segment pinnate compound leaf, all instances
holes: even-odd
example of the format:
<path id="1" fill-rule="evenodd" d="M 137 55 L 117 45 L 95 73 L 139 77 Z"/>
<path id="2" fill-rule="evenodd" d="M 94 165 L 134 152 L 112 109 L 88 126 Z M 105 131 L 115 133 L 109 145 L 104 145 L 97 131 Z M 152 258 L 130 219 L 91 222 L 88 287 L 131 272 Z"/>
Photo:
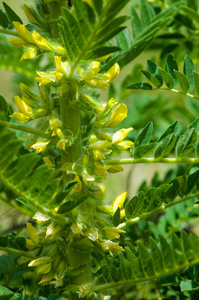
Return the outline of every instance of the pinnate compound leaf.
<path id="1" fill-rule="evenodd" d="M 159 79 L 156 78 L 158 77 L 153 76 L 151 73 L 144 70 L 140 70 L 149 81 L 151 81 L 151 83 L 153 83 L 156 87 L 160 88 L 162 84 L 159 80 Z"/>
<path id="2" fill-rule="evenodd" d="M 132 20 L 131 25 L 132 23 L 132 30 L 134 38 L 139 35 L 143 28 L 142 23 L 134 7 L 135 6 L 131 6 L 131 10 Z"/>
<path id="3" fill-rule="evenodd" d="M 178 66 L 175 60 L 174 60 L 172 55 L 170 53 L 167 58 L 166 64 L 165 68 L 166 72 L 170 74 L 174 82 L 174 88 L 177 85 L 178 81 L 175 75 L 175 71 L 174 73 L 175 70 L 178 71 Z"/>
<path id="4" fill-rule="evenodd" d="M 175 265 L 174 257 L 173 254 L 172 249 L 169 243 L 165 237 L 163 235 L 159 234 L 160 243 L 161 245 L 161 249 L 163 257 L 165 267 L 168 269 L 172 269 Z"/>
<path id="5" fill-rule="evenodd" d="M 130 261 L 126 259 L 123 255 L 124 254 L 120 254 L 120 264 L 122 273 L 124 278 L 127 280 L 132 278 L 132 269 Z"/>
<path id="6" fill-rule="evenodd" d="M 155 273 L 153 262 L 152 258 L 145 246 L 142 243 L 138 243 L 139 251 L 141 259 L 141 261 L 144 271 L 146 275 L 147 278 L 147 276 L 149 277 L 154 275 Z"/>
<path id="7" fill-rule="evenodd" d="M 196 282 L 192 280 L 185 280 L 180 283 L 181 292 L 192 291 L 199 290 L 199 284 Z"/>
<path id="8" fill-rule="evenodd" d="M 60 206 L 57 212 L 57 214 L 64 214 L 78 206 L 80 204 L 88 198 L 86 197 L 83 197 L 79 198 L 77 200 L 73 200 L 73 199 L 67 201 Z"/>
<path id="9" fill-rule="evenodd" d="M 151 255 L 152 253 L 153 262 L 156 273 L 162 273 L 160 272 L 164 271 L 164 265 L 162 253 L 159 247 L 158 246 L 156 241 L 151 237 L 149 238 L 151 249 Z"/>
<path id="10" fill-rule="evenodd" d="M 125 214 L 128 220 L 129 219 L 136 217 L 138 214 L 139 216 L 140 211 L 142 211 L 142 209 L 144 201 L 144 192 L 141 191 L 138 195 L 133 197 L 127 204 L 125 208 Z"/>

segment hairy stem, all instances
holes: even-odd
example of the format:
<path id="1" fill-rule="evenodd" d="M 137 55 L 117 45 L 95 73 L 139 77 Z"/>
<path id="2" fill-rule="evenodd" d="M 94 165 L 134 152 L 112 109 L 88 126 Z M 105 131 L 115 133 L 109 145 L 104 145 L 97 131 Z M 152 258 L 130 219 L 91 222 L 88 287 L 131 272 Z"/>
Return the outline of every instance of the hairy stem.
<path id="1" fill-rule="evenodd" d="M 21 125 L 10 123 L 11 122 L 0 121 L 0 125 L 3 125 L 16 130 L 22 131 L 33 134 L 39 136 L 44 136 L 44 132 L 43 131 L 28 127 Z"/>
<path id="2" fill-rule="evenodd" d="M 132 158 L 120 159 L 104 160 L 104 163 L 108 165 L 123 164 L 132 164 L 149 163 L 199 163 L 199 157 L 195 158 L 189 158 L 183 157 L 185 158 L 137 158 L 139 159 Z"/>

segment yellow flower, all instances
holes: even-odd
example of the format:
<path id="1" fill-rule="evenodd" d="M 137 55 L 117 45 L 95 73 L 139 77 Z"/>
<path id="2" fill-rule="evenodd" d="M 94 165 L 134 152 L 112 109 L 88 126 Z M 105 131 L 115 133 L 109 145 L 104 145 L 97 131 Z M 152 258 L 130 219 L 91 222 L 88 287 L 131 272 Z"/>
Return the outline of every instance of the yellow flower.
<path id="1" fill-rule="evenodd" d="M 58 148 L 61 150 L 65 150 L 66 146 L 66 145 L 68 142 L 68 140 L 66 139 L 62 139 L 58 141 L 56 147 L 57 145 L 57 149 Z"/>
<path id="2" fill-rule="evenodd" d="M 107 238 L 112 240 L 113 239 L 119 239 L 120 237 L 120 233 L 122 233 L 126 232 L 120 229 L 118 229 L 114 227 L 104 227 L 103 229 L 105 232 Z"/>
<path id="3" fill-rule="evenodd" d="M 93 156 L 95 160 L 104 159 L 106 158 L 104 154 L 99 150 L 93 150 Z"/>
<path id="4" fill-rule="evenodd" d="M 109 251 L 110 254 L 113 255 L 112 253 L 118 253 L 122 251 L 124 251 L 124 250 L 121 246 L 120 247 L 118 243 L 113 242 L 110 240 L 106 240 L 100 243 L 100 244 L 103 250 L 105 251 Z"/>
<path id="5" fill-rule="evenodd" d="M 44 152 L 47 148 L 47 147 L 50 142 L 50 140 L 46 140 L 48 141 L 40 141 L 32 145 L 31 148 L 35 149 L 37 153 Z"/>
<path id="6" fill-rule="evenodd" d="M 46 233 L 46 238 L 50 236 L 51 236 L 51 239 L 55 237 L 56 235 L 61 229 L 60 225 L 56 225 L 55 223 L 51 223 L 47 228 Z"/>
<path id="7" fill-rule="evenodd" d="M 108 78 L 108 83 L 111 83 L 118 75 L 120 71 L 120 68 L 118 64 L 117 63 L 113 65 L 105 74 Z"/>
<path id="8" fill-rule="evenodd" d="M 73 223 L 71 226 L 71 228 L 72 232 L 76 235 L 77 233 L 78 235 L 83 234 L 82 229 L 83 231 L 83 225 L 81 223 L 75 222 L 77 223 Z"/>
<path id="9" fill-rule="evenodd" d="M 14 118 L 21 123 L 23 123 L 28 122 L 28 121 L 33 119 L 32 112 L 32 108 L 28 105 L 27 105 L 25 101 L 22 100 L 19 96 L 15 96 L 14 98 L 16 103 L 18 107 L 21 112 L 14 112 L 10 117 Z"/>
<path id="10" fill-rule="evenodd" d="M 74 188 L 73 187 L 73 191 L 77 193 L 81 191 L 82 185 L 82 183 L 78 175 L 76 174 L 75 178 L 73 178 L 75 179 L 73 180 L 77 182 Z"/>
<path id="11" fill-rule="evenodd" d="M 123 167 L 119 165 L 111 165 L 108 171 L 108 172 L 113 173 L 122 172 L 123 171 Z"/>
<path id="12" fill-rule="evenodd" d="M 94 241 L 98 240 L 99 236 L 98 229 L 96 228 L 91 228 L 86 230 L 86 235 L 90 240 Z"/>
<path id="13" fill-rule="evenodd" d="M 49 120 L 50 126 L 51 131 L 52 129 L 52 136 L 56 136 L 56 134 L 59 138 L 60 137 L 62 136 L 62 132 L 60 128 L 61 126 L 62 128 L 62 122 L 58 119 L 55 117 Z"/>
<path id="14" fill-rule="evenodd" d="M 99 150 L 103 149 L 111 145 L 110 142 L 109 142 L 106 140 L 102 141 L 97 141 L 90 144 L 89 147 L 90 149 Z"/>
<path id="15" fill-rule="evenodd" d="M 45 156 L 47 157 L 42 157 L 42 158 L 44 162 L 47 166 L 48 168 L 52 168 L 53 166 L 52 162 L 50 161 L 49 157 Z"/>
<path id="16" fill-rule="evenodd" d="M 127 117 L 127 109 L 126 105 L 122 103 L 123 104 L 119 104 L 114 111 L 109 119 L 105 124 L 104 126 L 107 127 L 116 127 L 120 124 L 123 119 Z"/>
<path id="17" fill-rule="evenodd" d="M 125 192 L 123 193 L 118 196 L 112 201 L 111 205 L 113 208 L 113 213 L 115 213 L 119 206 L 120 209 L 123 205 L 126 198 L 127 192 Z"/>
<path id="18" fill-rule="evenodd" d="M 130 141 L 124 140 L 126 141 L 123 141 L 119 143 L 115 143 L 114 145 L 117 149 L 122 150 L 126 150 L 131 147 L 134 143 Z"/>
<path id="19" fill-rule="evenodd" d="M 49 75 L 43 72 L 38 72 L 37 70 L 37 74 L 41 77 L 37 77 L 35 78 L 39 84 L 39 86 L 45 86 L 51 82 L 55 82 L 56 80 L 55 76 L 50 74 Z"/>
<path id="20" fill-rule="evenodd" d="M 114 144 L 118 143 L 122 141 L 126 138 L 130 131 L 134 130 L 133 129 L 131 126 L 130 128 L 124 129 L 122 129 L 114 133 L 112 139 L 112 144 Z"/>
<path id="21" fill-rule="evenodd" d="M 44 257 L 40 257 L 36 259 L 31 261 L 28 265 L 28 266 L 32 267 L 37 266 L 35 267 L 39 266 L 43 266 L 41 265 L 46 264 L 52 262 L 52 258 L 47 256 L 42 256 Z"/>
<path id="22" fill-rule="evenodd" d="M 34 31 L 33 30 L 32 36 L 33 42 L 36 46 L 42 50 L 52 51 L 51 50 L 51 49 L 48 44 L 47 40 L 41 36 L 38 32 Z"/>
<path id="23" fill-rule="evenodd" d="M 36 219 L 38 224 L 44 224 L 50 220 L 50 217 L 47 216 L 38 212 L 33 216 L 33 219 Z"/>
<path id="24" fill-rule="evenodd" d="M 63 76 L 67 74 L 67 68 L 69 64 L 68 63 L 68 62 L 63 63 L 61 60 L 61 56 L 55 56 L 54 59 L 55 59 L 56 67 L 57 67 L 56 71 L 52 71 L 51 74 L 55 76 L 56 80 L 59 81 L 61 80 Z"/>
<path id="25" fill-rule="evenodd" d="M 29 236 L 31 240 L 35 245 L 36 246 L 38 246 L 39 242 L 39 236 L 37 235 L 37 231 L 33 226 L 31 223 L 27 222 L 26 223 L 27 229 Z"/>

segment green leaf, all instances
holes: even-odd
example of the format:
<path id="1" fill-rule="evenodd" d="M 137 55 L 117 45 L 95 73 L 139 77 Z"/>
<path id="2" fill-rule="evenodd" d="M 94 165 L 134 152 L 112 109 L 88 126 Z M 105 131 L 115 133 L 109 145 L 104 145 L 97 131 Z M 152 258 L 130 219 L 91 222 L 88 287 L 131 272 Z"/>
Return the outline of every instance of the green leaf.
<path id="1" fill-rule="evenodd" d="M 58 212 L 57 210 L 57 214 L 64 214 L 78 206 L 80 204 L 88 198 L 86 197 L 82 197 L 80 198 L 75 200 L 71 200 L 73 199 L 67 201 L 59 207 Z"/>
<path id="2" fill-rule="evenodd" d="M 188 176 L 186 184 L 184 188 L 183 192 L 185 195 L 190 193 L 197 184 L 198 186 L 199 180 L 199 170 L 195 172 Z"/>
<path id="3" fill-rule="evenodd" d="M 168 88 L 171 89 L 174 87 L 174 81 L 171 75 L 162 69 L 163 68 L 158 67 L 158 69 L 163 80 Z"/>
<path id="4" fill-rule="evenodd" d="M 195 89 L 196 92 L 198 97 L 199 97 L 199 74 L 195 72 L 193 72 L 194 77 Z"/>
<path id="5" fill-rule="evenodd" d="M 51 201 L 51 200 L 57 189 L 59 181 L 60 181 L 59 178 L 56 178 L 48 183 L 42 191 L 42 192 L 38 194 L 38 196 L 35 201 L 35 202 L 41 204 L 39 205 L 44 205 L 45 203 L 45 207 L 48 207 L 48 202 Z"/>
<path id="6" fill-rule="evenodd" d="M 84 58 L 87 60 L 94 59 L 96 59 L 100 57 L 105 56 L 111 53 L 113 53 L 117 51 L 119 51 L 122 49 L 120 48 L 115 46 L 107 47 L 109 46 L 105 46 L 103 47 L 98 47 L 94 49 L 93 49 L 89 52 L 86 54 Z"/>
<path id="7" fill-rule="evenodd" d="M 111 272 L 111 276 L 114 282 L 118 282 L 120 279 L 121 278 L 119 270 L 113 265 L 110 266 Z"/>
<path id="8" fill-rule="evenodd" d="M 162 84 L 161 83 L 157 78 L 147 71 L 141 69 L 140 71 L 144 74 L 144 76 L 152 82 L 155 86 L 159 88 L 159 86 L 160 88 Z"/>
<path id="9" fill-rule="evenodd" d="M 177 237 L 178 236 L 174 233 L 171 234 L 172 241 L 172 245 L 173 253 L 175 261 L 179 266 L 183 264 L 185 260 L 185 258 L 182 246 L 182 241 Z"/>
<path id="10" fill-rule="evenodd" d="M 131 10 L 132 20 L 131 24 L 132 26 L 132 30 L 134 38 L 142 32 L 143 26 L 142 28 L 142 23 L 134 7 L 135 6 L 131 6 Z"/>
<path id="11" fill-rule="evenodd" d="M 133 155 L 135 159 L 144 157 L 156 148 L 157 144 L 158 143 L 153 142 L 155 143 L 152 143 L 145 145 L 138 146 L 134 149 L 133 154 Z"/>
<path id="12" fill-rule="evenodd" d="M 53 209 L 59 205 L 65 198 L 74 187 L 77 183 L 76 181 L 71 181 L 73 182 L 69 182 L 66 187 L 59 192 L 51 201 L 47 206 L 48 206 L 48 209 Z"/>
<path id="13" fill-rule="evenodd" d="M 9 6 L 4 2 L 3 1 L 3 5 L 8 17 L 12 24 L 13 21 L 16 21 L 22 24 L 23 24 L 22 20 L 20 18 L 10 7 L 11 6 Z"/>
<path id="14" fill-rule="evenodd" d="M 163 272 L 164 268 L 164 266 L 162 254 L 158 246 L 156 241 L 151 237 L 149 237 L 150 244 L 151 246 L 151 250 L 153 261 L 154 267 L 156 272 L 159 273 Z"/>
<path id="15" fill-rule="evenodd" d="M 142 265 L 145 273 L 148 277 L 155 275 L 155 272 L 152 258 L 148 252 L 146 248 L 142 243 L 138 242 L 139 252 L 141 260 Z"/>
<path id="16" fill-rule="evenodd" d="M 184 280 L 186 281 L 182 281 L 180 284 L 181 292 L 190 291 L 199 290 L 199 284 L 196 282 L 192 280 Z"/>
<path id="17" fill-rule="evenodd" d="M 127 51 L 129 48 L 129 38 L 126 31 L 122 31 L 118 34 L 117 35 L 117 39 L 118 45 L 123 51 Z"/>
<path id="18" fill-rule="evenodd" d="M 2 28 L 7 28 L 9 23 L 9 21 L 5 13 L 4 14 L 0 8 L 0 26 L 4 27 Z"/>
<path id="19" fill-rule="evenodd" d="M 5 121 L 7 119 L 8 111 L 8 106 L 6 101 L 3 96 L 0 95 L 0 120 Z"/>
<path id="20" fill-rule="evenodd" d="M 194 77 L 193 73 L 194 69 L 194 65 L 191 59 L 188 55 L 187 53 L 184 60 L 183 71 L 184 75 L 188 78 L 190 87 L 191 88 L 187 91 L 192 92 L 194 88 L 195 83 L 194 85 Z"/>
<path id="21" fill-rule="evenodd" d="M 182 92 L 186 94 L 189 90 L 190 88 L 189 81 L 186 76 L 182 73 L 178 71 L 174 71 L 174 72 L 179 84 L 182 91 Z"/>
<path id="22" fill-rule="evenodd" d="M 178 132 L 179 127 L 179 123 L 180 122 L 176 121 L 171 125 L 166 129 L 166 130 L 160 137 L 158 140 L 159 143 L 162 139 L 163 140 L 167 135 L 173 134 L 172 133 L 176 135 Z"/>
<path id="23" fill-rule="evenodd" d="M 76 19 L 69 9 L 63 9 L 63 10 L 65 17 L 65 21 L 68 23 L 71 34 L 73 36 L 74 42 L 79 49 L 80 50 L 81 50 L 85 43 L 84 40 L 78 21 Z"/>
<path id="24" fill-rule="evenodd" d="M 181 10 L 184 12 L 185 12 L 186 15 L 189 16 L 190 19 L 196 21 L 198 24 L 199 22 L 199 13 L 196 11 L 195 11 L 191 8 L 187 6 L 181 6 Z"/>
<path id="25" fill-rule="evenodd" d="M 135 278 L 143 278 L 145 277 L 144 274 L 143 268 L 141 264 L 140 259 L 137 258 L 139 257 L 136 257 L 134 253 L 127 247 L 126 249 L 125 247 L 125 253 L 127 254 L 128 260 L 129 261 L 130 261 L 132 268 L 133 274 Z"/>
<path id="26" fill-rule="evenodd" d="M 167 192 L 167 197 L 172 201 L 176 198 L 182 189 L 184 185 L 186 180 L 186 176 L 184 175 L 180 176 L 178 176 L 178 177 L 171 181 L 170 186 L 170 187 Z"/>
<path id="27" fill-rule="evenodd" d="M 67 50 L 68 58 L 71 60 L 69 61 L 73 61 L 78 54 L 79 52 L 76 42 L 71 31 L 70 26 L 66 20 L 62 17 L 60 17 L 60 19 L 62 26 L 60 26 L 60 27 L 62 34 L 66 50 Z"/>
<path id="28" fill-rule="evenodd" d="M 143 0 L 140 0 L 140 4 L 141 18 L 144 26 L 146 27 L 146 26 L 151 24 L 151 20 L 150 13 L 147 1 Z"/>
<path id="29" fill-rule="evenodd" d="M 158 81 L 159 81 L 161 85 L 163 84 L 163 80 L 159 72 L 158 67 L 155 63 L 150 60 L 147 60 L 147 64 L 150 72 L 153 76 L 155 76 Z"/>
<path id="30" fill-rule="evenodd" d="M 122 273 L 124 278 L 127 280 L 132 278 L 132 272 L 131 263 L 125 258 L 124 257 L 121 253 L 120 256 L 120 264 Z"/>
<path id="31" fill-rule="evenodd" d="M 188 129 L 194 128 L 197 133 L 199 130 L 199 117 L 195 119 L 188 128 L 190 128 Z"/>
<path id="32" fill-rule="evenodd" d="M 187 261 L 191 261 L 195 259 L 196 257 L 192 243 L 192 242 L 189 237 L 187 233 L 184 231 L 182 231 L 183 248 L 184 249 L 185 257 Z"/>
<path id="33" fill-rule="evenodd" d="M 133 84 L 127 87 L 127 89 L 135 89 L 148 90 L 152 90 L 153 89 L 151 85 L 147 83 L 143 82 L 139 83 Z"/>
<path id="34" fill-rule="evenodd" d="M 177 70 L 178 72 L 178 66 L 175 60 L 174 60 L 172 55 L 170 53 L 167 58 L 166 64 L 165 67 L 166 72 L 170 74 L 174 82 L 174 88 L 177 85 L 178 81 L 177 79 L 174 71 Z"/>
<path id="35" fill-rule="evenodd" d="M 3 286 L 0 286 L 0 299 L 5 300 L 9 299 L 13 296 L 13 292 Z"/>
<path id="36" fill-rule="evenodd" d="M 119 206 L 113 216 L 113 224 L 116 228 L 120 223 L 120 209 Z"/>
<path id="37" fill-rule="evenodd" d="M 75 0 L 73 2 L 73 7 L 74 7 L 81 32 L 81 33 L 84 37 L 87 41 L 90 36 L 92 31 L 91 23 L 90 25 L 89 16 L 86 7 L 85 3 L 83 1 Z"/>
<path id="38" fill-rule="evenodd" d="M 149 122 L 142 130 L 137 137 L 134 143 L 135 148 L 136 147 L 141 145 L 145 145 L 149 144 L 152 136 L 153 128 L 153 123 L 151 122 Z"/>
<path id="39" fill-rule="evenodd" d="M 197 134 L 194 129 L 195 128 L 190 128 L 192 129 L 188 129 L 183 135 L 182 134 L 178 140 L 176 147 L 176 156 L 179 157 L 183 157 L 187 155 L 193 151 L 196 143 L 197 141 Z"/>
<path id="40" fill-rule="evenodd" d="M 175 263 L 173 253 L 170 245 L 167 240 L 163 235 L 159 234 L 159 236 L 161 247 L 164 263 L 165 267 L 168 269 L 173 269 L 175 265 Z"/>
<path id="41" fill-rule="evenodd" d="M 127 204 L 125 208 L 125 214 L 127 219 L 131 219 L 139 215 L 139 214 L 142 210 L 143 205 L 144 201 L 144 192 L 141 191 L 138 195 L 134 196 Z"/>
<path id="42" fill-rule="evenodd" d="M 168 135 L 163 139 L 159 142 L 155 150 L 154 155 L 155 158 L 161 158 L 165 156 L 171 152 L 174 147 L 176 141 L 176 137 L 173 133 L 169 135 Z"/>
<path id="43" fill-rule="evenodd" d="M 102 9 L 103 1 L 101 0 L 92 0 L 93 7 L 94 7 L 98 15 L 100 16 Z"/>

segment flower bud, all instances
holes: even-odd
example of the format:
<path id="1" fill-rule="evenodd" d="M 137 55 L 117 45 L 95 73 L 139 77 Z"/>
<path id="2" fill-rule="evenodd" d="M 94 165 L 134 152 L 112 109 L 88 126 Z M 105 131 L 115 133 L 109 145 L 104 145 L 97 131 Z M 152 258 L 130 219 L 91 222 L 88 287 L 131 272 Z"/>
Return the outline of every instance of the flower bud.
<path id="1" fill-rule="evenodd" d="M 14 118 L 21 123 L 25 123 L 32 119 L 33 118 L 31 118 L 28 116 L 22 113 L 16 112 L 15 112 L 11 115 L 9 116 L 12 118 Z"/>
<path id="2" fill-rule="evenodd" d="M 118 64 L 117 63 L 113 65 L 105 74 L 109 79 L 108 82 L 111 83 L 118 75 L 120 71 L 120 68 Z"/>
<path id="3" fill-rule="evenodd" d="M 118 105 L 107 122 L 105 123 L 105 127 L 116 127 L 120 124 L 123 119 L 127 117 L 127 108 L 125 104 L 122 103 Z"/>
<path id="4" fill-rule="evenodd" d="M 38 245 L 39 243 L 39 236 L 37 235 L 37 231 L 33 226 L 31 223 L 27 222 L 26 221 L 26 225 L 28 233 L 28 234 L 30 238 L 35 245 Z"/>
<path id="5" fill-rule="evenodd" d="M 118 207 L 121 208 L 124 203 L 124 202 L 126 198 L 127 192 L 125 192 L 123 193 L 118 196 L 112 201 L 111 205 L 113 208 L 113 213 L 116 212 L 116 211 Z"/>
<path id="6" fill-rule="evenodd" d="M 93 106 L 96 106 L 98 103 L 91 98 L 91 97 L 85 94 L 81 93 L 79 95 L 79 100 L 87 104 L 89 104 Z"/>
<path id="7" fill-rule="evenodd" d="M 119 143 L 115 143 L 114 145 L 117 149 L 122 150 L 126 150 L 131 147 L 134 143 L 130 141 L 124 140 L 126 141 L 123 141 Z"/>
<path id="8" fill-rule="evenodd" d="M 122 129 L 113 134 L 112 140 L 112 144 L 118 143 L 124 140 L 127 136 L 129 132 L 133 130 L 133 129 L 131 126 L 130 128 L 124 129 Z"/>
<path id="9" fill-rule="evenodd" d="M 49 262 L 49 263 L 41 265 L 42 266 L 38 267 L 37 272 L 39 274 L 45 274 L 49 273 L 52 267 L 52 262 Z"/>
<path id="10" fill-rule="evenodd" d="M 30 116 L 32 113 L 32 108 L 23 101 L 19 96 L 15 96 L 14 98 L 17 105 L 20 111 L 24 114 L 30 117 Z"/>
<path id="11" fill-rule="evenodd" d="M 23 8 L 25 13 L 30 22 L 39 26 L 40 26 L 40 24 L 38 20 L 37 19 L 37 15 L 36 11 L 32 8 L 28 6 L 25 4 L 24 3 Z"/>
<path id="12" fill-rule="evenodd" d="M 33 267 L 41 266 L 48 263 L 52 262 L 52 258 L 47 256 L 42 256 L 44 257 L 40 257 L 36 259 L 31 261 L 28 265 L 28 266 Z"/>
<path id="13" fill-rule="evenodd" d="M 97 141 L 93 143 L 92 142 L 89 146 L 90 149 L 99 150 L 100 150 L 107 147 L 111 145 L 110 142 L 109 142 L 106 140 L 102 141 Z"/>
<path id="14" fill-rule="evenodd" d="M 35 117 L 40 118 L 38 117 L 43 117 L 47 115 L 48 115 L 48 111 L 45 109 L 38 109 L 35 111 L 34 112 Z"/>

